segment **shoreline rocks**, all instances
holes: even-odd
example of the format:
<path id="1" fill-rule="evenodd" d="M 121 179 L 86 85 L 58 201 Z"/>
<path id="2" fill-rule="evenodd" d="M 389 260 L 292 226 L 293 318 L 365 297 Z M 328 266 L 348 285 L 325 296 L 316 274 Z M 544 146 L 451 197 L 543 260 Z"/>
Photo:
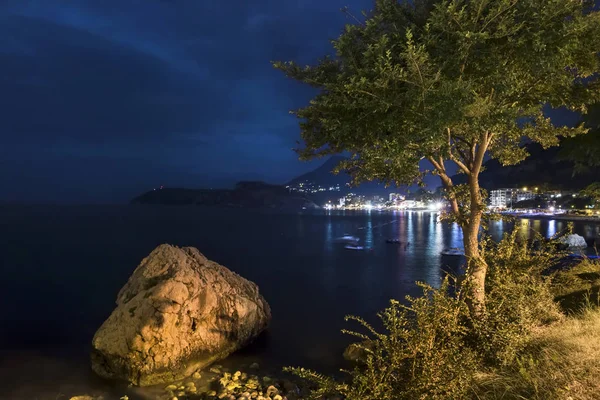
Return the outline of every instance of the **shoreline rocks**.
<path id="1" fill-rule="evenodd" d="M 98 375 L 108 378 L 125 380 L 135 385 L 144 386 L 180 380 L 217 361 L 246 345 L 266 329 L 271 317 L 270 307 L 258 290 L 256 285 L 218 264 L 207 259 L 195 247 L 180 248 L 168 245 L 161 245 L 142 261 L 119 293 L 117 299 L 117 307 L 96 333 L 92 342 L 92 368 Z"/>

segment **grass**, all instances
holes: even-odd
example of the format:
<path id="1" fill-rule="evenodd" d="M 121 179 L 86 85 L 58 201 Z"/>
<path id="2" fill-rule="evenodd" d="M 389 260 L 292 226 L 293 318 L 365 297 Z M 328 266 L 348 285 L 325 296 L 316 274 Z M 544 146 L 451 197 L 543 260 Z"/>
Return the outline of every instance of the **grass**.
<path id="1" fill-rule="evenodd" d="M 521 354 L 517 362 L 509 368 L 478 375 L 474 391 L 474 398 L 484 400 L 548 399 L 565 400 L 586 400 L 599 399 L 600 392 L 600 309 L 590 307 L 579 313 L 535 332 L 530 339 L 526 350 Z"/>
<path id="2" fill-rule="evenodd" d="M 557 301 L 568 315 L 559 321 L 535 330 L 529 338 L 524 350 L 520 353 L 515 363 L 507 367 L 481 373 L 476 376 L 474 387 L 474 399 L 487 400 L 520 400 L 525 399 L 590 400 L 600 398 L 600 307 L 599 289 L 600 285 L 600 262 L 586 259 L 569 270 L 557 272 L 552 278 L 552 288 Z"/>
<path id="3" fill-rule="evenodd" d="M 585 259 L 569 270 L 556 272 L 552 279 L 552 289 L 556 295 L 556 300 L 567 314 L 575 313 L 579 311 L 581 307 L 596 299 L 596 304 L 600 294 L 600 262 L 597 260 Z"/>

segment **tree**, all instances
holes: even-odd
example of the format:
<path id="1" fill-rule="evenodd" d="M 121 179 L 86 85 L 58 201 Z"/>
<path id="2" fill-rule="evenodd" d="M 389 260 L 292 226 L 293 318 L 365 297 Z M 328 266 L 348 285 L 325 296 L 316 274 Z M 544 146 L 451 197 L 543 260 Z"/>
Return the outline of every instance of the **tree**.
<path id="1" fill-rule="evenodd" d="M 379 180 L 387 183 L 406 184 L 420 181 L 429 172 L 439 176 L 451 205 L 453 217 L 463 229 L 465 252 L 468 264 L 467 277 L 472 313 L 476 315 L 484 311 L 486 264 L 479 252 L 478 240 L 485 200 L 479 185 L 479 177 L 486 154 L 506 165 L 518 163 L 528 155 L 520 144 L 525 137 L 546 147 L 558 144 L 558 137 L 578 135 L 587 132 L 583 126 L 572 128 L 554 126 L 542 111 L 543 105 L 562 106 L 585 113 L 586 105 L 599 99 L 600 84 L 591 78 L 600 68 L 597 54 L 600 50 L 600 18 L 589 0 L 376 0 L 372 11 L 363 13 L 362 22 L 357 17 L 332 44 L 336 55 L 326 56 L 315 65 L 302 67 L 293 62 L 275 62 L 274 66 L 292 78 L 313 86 L 318 92 L 309 105 L 293 112 L 300 119 L 301 135 L 305 146 L 297 150 L 303 160 L 347 151 L 353 156 L 335 169 L 348 171 L 356 184 L 366 180 Z M 469 178 L 466 187 L 454 186 L 448 171 L 448 163 L 454 163 Z M 432 171 L 419 171 L 419 162 L 424 159 L 431 163 Z"/>
<path id="2" fill-rule="evenodd" d="M 583 196 L 589 198 L 594 208 L 598 208 L 600 205 L 600 182 L 594 182 L 583 189 L 580 193 Z"/>
<path id="3" fill-rule="evenodd" d="M 590 130 L 588 134 L 572 138 L 565 140 L 561 146 L 560 159 L 573 161 L 575 164 L 574 174 L 588 172 L 590 168 L 596 167 L 600 166 L 600 102 L 593 106 L 591 106 L 583 121 Z"/>

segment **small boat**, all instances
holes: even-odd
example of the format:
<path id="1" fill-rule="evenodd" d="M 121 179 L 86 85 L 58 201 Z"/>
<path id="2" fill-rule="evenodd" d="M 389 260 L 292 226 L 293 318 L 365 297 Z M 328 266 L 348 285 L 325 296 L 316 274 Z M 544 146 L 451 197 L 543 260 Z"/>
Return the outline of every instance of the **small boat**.
<path id="1" fill-rule="evenodd" d="M 401 244 L 401 241 L 398 239 L 388 239 L 387 238 L 386 243 L 397 244 Z"/>
<path id="2" fill-rule="evenodd" d="M 442 250 L 441 254 L 447 256 L 464 256 L 464 250 L 461 248 L 447 248 L 443 250 Z"/>
<path id="3" fill-rule="evenodd" d="M 349 245 L 344 246 L 345 249 L 354 250 L 364 250 L 364 246 L 352 245 L 349 244 Z"/>
<path id="4" fill-rule="evenodd" d="M 336 239 L 336 241 L 341 242 L 358 242 L 360 239 L 358 237 L 347 234 L 345 234 L 345 235 Z"/>

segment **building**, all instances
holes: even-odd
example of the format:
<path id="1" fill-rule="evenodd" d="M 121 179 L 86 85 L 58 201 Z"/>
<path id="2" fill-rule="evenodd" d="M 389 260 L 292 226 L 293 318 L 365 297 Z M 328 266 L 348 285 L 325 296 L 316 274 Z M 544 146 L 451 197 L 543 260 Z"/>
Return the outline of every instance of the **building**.
<path id="1" fill-rule="evenodd" d="M 531 191 L 517 189 L 517 190 L 513 192 L 513 200 L 516 200 L 516 202 L 528 200 L 532 200 L 536 198 L 537 194 Z"/>
<path id="2" fill-rule="evenodd" d="M 405 200 L 405 196 L 397 193 L 390 193 L 389 196 L 389 201 L 392 202 L 400 202 L 404 200 Z"/>
<path id="3" fill-rule="evenodd" d="M 537 194 L 531 191 L 523 189 L 501 188 L 503 189 L 495 189 L 490 192 L 490 208 L 512 208 L 513 204 L 520 201 L 536 199 Z"/>
<path id="4" fill-rule="evenodd" d="M 511 201 L 512 197 L 513 189 L 495 189 L 490 192 L 490 206 L 493 208 L 506 208 Z"/>

